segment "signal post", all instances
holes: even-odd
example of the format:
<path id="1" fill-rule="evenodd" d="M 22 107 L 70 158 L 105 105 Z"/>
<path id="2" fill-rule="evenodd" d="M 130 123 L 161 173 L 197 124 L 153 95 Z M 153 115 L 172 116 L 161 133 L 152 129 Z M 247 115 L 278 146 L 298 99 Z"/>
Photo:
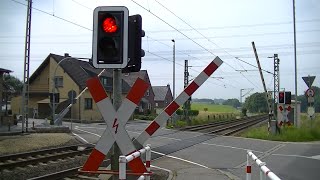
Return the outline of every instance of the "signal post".
<path id="1" fill-rule="evenodd" d="M 109 68 L 113 69 L 113 105 L 116 111 L 121 106 L 122 82 L 121 71 L 127 73 L 140 71 L 141 67 L 141 57 L 144 57 L 144 52 L 141 48 L 141 39 L 144 35 L 144 31 L 142 29 L 142 17 L 139 15 L 129 16 L 129 10 L 123 6 L 103 6 L 95 8 L 93 15 L 93 30 L 92 59 L 92 63 L 95 68 Z M 111 164 L 111 170 L 118 170 L 118 161 L 120 154 L 119 147 L 115 144 L 112 151 Z"/>

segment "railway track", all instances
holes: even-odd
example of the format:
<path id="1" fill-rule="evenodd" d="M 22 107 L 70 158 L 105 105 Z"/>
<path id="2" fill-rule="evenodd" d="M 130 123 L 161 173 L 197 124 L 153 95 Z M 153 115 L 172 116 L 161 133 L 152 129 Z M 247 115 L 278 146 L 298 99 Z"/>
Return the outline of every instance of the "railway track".
<path id="1" fill-rule="evenodd" d="M 267 120 L 268 116 L 269 115 L 260 115 L 256 116 L 243 118 L 237 120 L 233 120 L 217 122 L 207 124 L 203 125 L 190 126 L 183 128 L 179 129 L 181 130 L 186 131 L 195 131 L 204 133 L 208 134 L 227 135 L 232 135 L 239 132 L 240 131 L 254 125 L 263 121 Z"/>
<path id="2" fill-rule="evenodd" d="M 17 167 L 24 167 L 30 165 L 36 165 L 40 163 L 44 163 L 52 161 L 56 161 L 60 159 L 63 159 L 72 157 L 80 155 L 87 155 L 92 151 L 93 147 L 87 147 L 75 145 L 73 146 L 67 146 L 56 148 L 47 149 L 34 151 L 23 153 L 12 154 L 3 156 L 0 156 L 0 171 L 5 169 L 9 169 L 7 170 L 13 169 Z"/>

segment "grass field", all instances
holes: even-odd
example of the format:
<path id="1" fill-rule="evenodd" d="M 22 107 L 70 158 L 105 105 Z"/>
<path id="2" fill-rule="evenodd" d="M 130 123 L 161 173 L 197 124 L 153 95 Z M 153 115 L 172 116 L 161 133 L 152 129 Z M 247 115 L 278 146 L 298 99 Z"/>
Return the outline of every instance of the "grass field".
<path id="1" fill-rule="evenodd" d="M 191 109 L 195 110 L 204 111 L 205 108 L 209 109 L 207 111 L 207 112 L 222 113 L 234 113 L 238 112 L 238 110 L 231 106 L 225 105 L 208 104 L 200 103 L 192 103 L 191 105 Z"/>
<path id="2" fill-rule="evenodd" d="M 306 114 L 301 114 L 301 119 L 302 123 L 300 128 L 290 127 L 286 127 L 281 129 L 281 133 L 276 135 L 269 134 L 267 130 L 267 126 L 265 125 L 260 127 L 256 127 L 252 128 L 245 132 L 241 134 L 242 137 L 246 137 L 260 139 L 279 141 L 303 142 L 306 141 L 316 141 L 320 140 L 320 113 L 316 113 L 316 118 L 312 124 L 312 128 L 311 129 L 311 124 L 309 119 L 307 118 Z"/>
<path id="3" fill-rule="evenodd" d="M 192 103 L 191 105 L 191 109 L 194 110 L 199 110 L 199 112 L 198 116 L 194 116 L 190 117 L 191 121 L 191 125 L 207 124 L 208 123 L 218 121 L 222 121 L 226 120 L 233 119 L 240 115 L 240 111 L 235 108 L 231 107 L 233 106 L 223 105 L 208 104 L 200 103 Z M 167 126 L 167 128 L 171 128 L 176 127 L 180 128 L 186 126 L 187 124 L 185 120 L 181 119 L 174 124 L 171 124 Z M 207 107 L 207 111 L 203 110 Z M 179 117 L 182 118 L 182 117 L 183 116 Z"/>

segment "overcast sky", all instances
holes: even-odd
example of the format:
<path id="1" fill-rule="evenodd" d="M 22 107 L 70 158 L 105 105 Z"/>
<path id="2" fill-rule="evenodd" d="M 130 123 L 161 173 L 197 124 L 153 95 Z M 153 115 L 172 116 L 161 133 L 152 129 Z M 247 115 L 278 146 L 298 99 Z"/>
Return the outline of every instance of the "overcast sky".
<path id="1" fill-rule="evenodd" d="M 147 55 L 143 58 L 142 69 L 147 69 L 151 80 L 152 85 L 172 85 L 172 64 L 173 51 L 171 38 L 176 40 L 176 92 L 177 96 L 183 89 L 183 82 L 184 60 L 189 60 L 191 78 L 196 77 L 211 60 L 218 55 L 225 63 L 211 76 L 217 78 L 210 78 L 193 96 L 197 98 L 239 98 L 241 89 L 254 88 L 252 92 L 263 92 L 263 87 L 257 69 L 247 64 L 257 65 L 252 48 L 251 41 L 255 42 L 262 68 L 273 73 L 273 59 L 267 58 L 275 53 L 279 54 L 280 62 L 280 87 L 291 91 L 294 95 L 294 78 L 293 15 L 292 0 L 200 0 L 196 1 L 176 0 L 139 0 L 133 1 L 126 0 L 33 0 L 32 21 L 30 70 L 32 74 L 49 53 L 61 54 L 68 53 L 72 56 L 79 57 L 91 57 L 92 23 L 92 12 L 95 7 L 116 5 L 128 7 L 130 15 L 141 14 L 143 19 L 143 27 L 147 35 L 143 39 L 143 48 Z M 317 76 L 314 85 L 319 86 L 320 70 L 320 0 L 296 0 L 297 44 L 298 88 L 298 94 L 302 94 L 307 88 L 301 77 L 309 75 Z M 0 9 L 1 26 L 0 31 L 0 67 L 15 71 L 11 74 L 22 80 L 23 74 L 26 10 L 26 0 L 1 0 Z M 268 90 L 273 90 L 273 78 L 271 74 L 263 73 Z"/>

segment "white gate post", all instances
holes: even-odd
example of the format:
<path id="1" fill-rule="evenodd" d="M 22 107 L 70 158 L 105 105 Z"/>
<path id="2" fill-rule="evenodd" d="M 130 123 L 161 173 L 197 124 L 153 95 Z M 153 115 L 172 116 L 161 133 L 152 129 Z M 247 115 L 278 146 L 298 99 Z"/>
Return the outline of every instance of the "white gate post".
<path id="1" fill-rule="evenodd" d="M 122 156 L 124 155 L 120 156 L 119 157 L 119 180 L 125 180 L 126 178 L 126 165 L 127 159 L 126 161 L 126 156 Z"/>
<path id="2" fill-rule="evenodd" d="M 251 169 L 250 160 L 249 153 L 247 153 L 247 160 L 246 175 L 246 180 L 251 180 Z M 248 152 L 250 152 L 249 150 Z"/>
<path id="3" fill-rule="evenodd" d="M 149 144 L 147 144 L 146 151 L 146 168 L 148 173 L 150 173 L 151 169 L 150 167 L 151 155 L 151 145 Z M 146 175 L 146 180 L 150 180 L 150 175 Z"/>

